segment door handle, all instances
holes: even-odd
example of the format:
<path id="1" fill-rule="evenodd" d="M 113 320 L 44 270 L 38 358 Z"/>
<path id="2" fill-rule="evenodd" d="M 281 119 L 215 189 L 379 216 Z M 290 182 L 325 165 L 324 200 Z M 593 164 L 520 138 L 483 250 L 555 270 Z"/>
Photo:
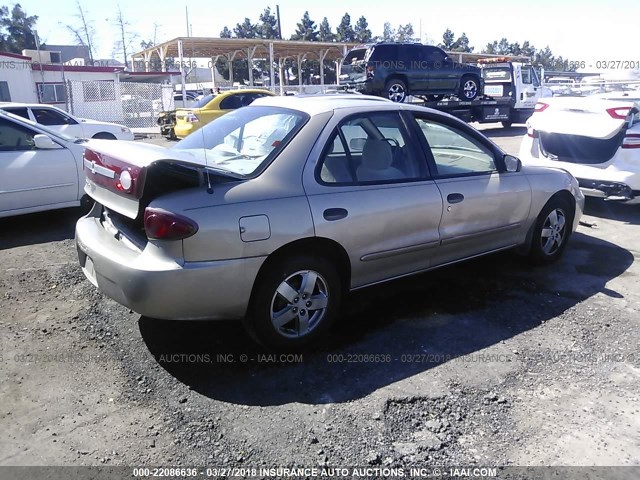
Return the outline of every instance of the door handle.
<path id="1" fill-rule="evenodd" d="M 323 214 L 324 219 L 328 221 L 334 221 L 342 219 L 347 217 L 348 213 L 347 209 L 339 208 L 329 208 L 324 211 Z"/>
<path id="2" fill-rule="evenodd" d="M 464 200 L 464 196 L 460 193 L 452 193 L 447 196 L 447 200 L 450 204 L 454 204 L 462 202 Z"/>

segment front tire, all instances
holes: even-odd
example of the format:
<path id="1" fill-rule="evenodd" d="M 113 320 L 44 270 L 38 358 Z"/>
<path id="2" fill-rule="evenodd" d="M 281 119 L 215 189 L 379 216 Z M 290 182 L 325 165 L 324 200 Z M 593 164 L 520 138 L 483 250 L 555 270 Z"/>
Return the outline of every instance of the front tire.
<path id="1" fill-rule="evenodd" d="M 402 80 L 396 79 L 392 79 L 387 82 L 384 90 L 387 98 L 394 102 L 399 103 L 404 102 L 408 94 L 406 84 Z"/>
<path id="2" fill-rule="evenodd" d="M 466 76 L 461 79 L 459 93 L 458 97 L 462 100 L 467 101 L 473 100 L 479 95 L 480 85 L 479 81 L 477 78 L 470 76 Z"/>
<path id="3" fill-rule="evenodd" d="M 278 261 L 277 265 L 271 266 L 258 281 L 248 316 L 245 320 L 245 326 L 252 337 L 266 347 L 275 349 L 294 350 L 315 342 L 325 334 L 337 316 L 341 300 L 342 288 L 340 278 L 334 265 L 324 258 L 307 255 L 298 255 Z"/>
<path id="4" fill-rule="evenodd" d="M 567 200 L 563 198 L 552 198 L 542 210 L 537 220 L 534 228 L 530 253 L 529 257 L 532 263 L 539 265 L 549 264 L 557 261 L 560 257 L 569 239 L 571 233 L 573 220 L 573 210 Z"/>

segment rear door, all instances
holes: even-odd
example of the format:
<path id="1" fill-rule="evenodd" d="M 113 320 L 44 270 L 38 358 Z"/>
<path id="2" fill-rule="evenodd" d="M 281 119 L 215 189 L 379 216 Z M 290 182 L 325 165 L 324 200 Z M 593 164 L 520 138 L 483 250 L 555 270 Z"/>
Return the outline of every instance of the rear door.
<path id="1" fill-rule="evenodd" d="M 414 133 L 409 133 L 398 112 L 380 112 L 360 113 L 346 118 L 328 129 L 320 138 L 305 169 L 303 180 L 313 217 L 316 236 L 333 239 L 345 248 L 350 258 L 352 270 L 352 289 L 357 287 L 428 268 L 433 250 L 439 246 L 438 226 L 442 215 L 442 201 L 438 188 L 428 174 L 424 157 L 415 147 L 417 140 Z"/>
<path id="2" fill-rule="evenodd" d="M 502 160 L 490 143 L 470 127 L 444 117 L 429 114 L 413 113 L 425 148 L 433 176 L 442 196 L 444 206 L 442 220 L 439 228 L 441 247 L 437 251 L 436 263 L 442 264 L 479 254 L 515 245 L 523 241 L 531 202 L 531 189 L 525 175 L 519 172 L 509 173 L 502 171 Z"/>
<path id="3" fill-rule="evenodd" d="M 76 160 L 70 151 L 62 147 L 54 149 L 35 149 L 34 135 L 38 132 L 5 118 L 0 118 L 0 214 L 22 209 L 54 205 L 77 201 L 79 197 L 79 184 Z"/>

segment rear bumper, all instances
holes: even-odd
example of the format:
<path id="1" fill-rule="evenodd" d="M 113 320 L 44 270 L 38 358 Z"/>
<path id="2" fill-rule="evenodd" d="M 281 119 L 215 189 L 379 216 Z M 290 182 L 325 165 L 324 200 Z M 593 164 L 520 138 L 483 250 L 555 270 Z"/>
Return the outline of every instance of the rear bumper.
<path id="1" fill-rule="evenodd" d="M 587 196 L 602 198 L 606 200 L 628 203 L 640 203 L 640 190 L 634 190 L 626 183 L 578 178 L 581 191 Z"/>
<path id="2" fill-rule="evenodd" d="M 263 257 L 203 262 L 186 262 L 168 257 L 163 250 L 149 242 L 141 253 L 128 247 L 105 231 L 97 218 L 88 216 L 80 219 L 76 226 L 76 243 L 80 264 L 86 277 L 103 293 L 117 302 L 144 316 L 172 320 L 213 319 L 241 319 L 246 313 L 253 284 L 263 261 Z"/>

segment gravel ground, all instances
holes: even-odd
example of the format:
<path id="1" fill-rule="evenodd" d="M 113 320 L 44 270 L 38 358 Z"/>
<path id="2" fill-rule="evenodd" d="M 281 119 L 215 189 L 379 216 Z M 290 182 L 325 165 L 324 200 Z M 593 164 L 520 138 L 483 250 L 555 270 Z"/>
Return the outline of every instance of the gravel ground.
<path id="1" fill-rule="evenodd" d="M 274 356 L 253 345 L 235 322 L 168 322 L 144 318 L 102 296 L 83 278 L 74 252 L 73 227 L 78 211 L 68 210 L 0 220 L 0 357 L 0 465 L 196 465 L 252 467 L 297 466 L 360 466 L 405 467 L 431 465 L 640 465 L 640 334 L 640 290 L 637 239 L 640 233 L 640 208 L 589 201 L 584 219 L 598 226 L 579 228 L 558 265 L 532 269 L 511 253 L 501 254 L 351 294 L 340 322 L 325 345 L 296 356 Z M 510 152 L 516 154 L 522 129 L 499 130 L 488 127 L 485 132 Z"/>

